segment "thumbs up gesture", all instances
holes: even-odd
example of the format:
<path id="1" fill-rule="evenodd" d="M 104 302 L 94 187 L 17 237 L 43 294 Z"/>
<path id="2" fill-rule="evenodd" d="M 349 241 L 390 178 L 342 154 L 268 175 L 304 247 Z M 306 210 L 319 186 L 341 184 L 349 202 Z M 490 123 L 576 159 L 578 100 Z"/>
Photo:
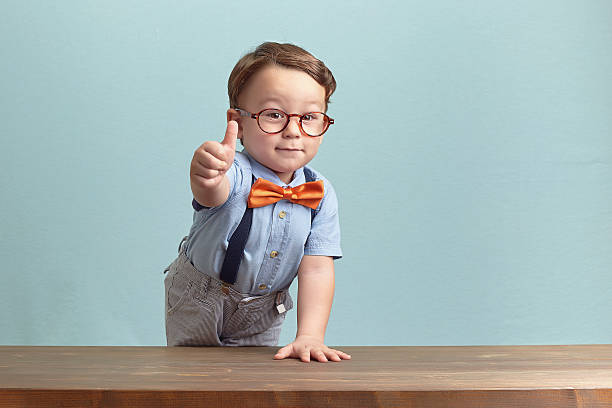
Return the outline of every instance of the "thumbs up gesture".
<path id="1" fill-rule="evenodd" d="M 229 193 L 229 184 L 225 174 L 231 166 L 233 162 L 235 154 L 238 126 L 236 121 L 228 121 L 225 137 L 222 142 L 212 141 L 207 141 L 197 148 L 192 158 L 190 170 L 190 179 L 192 191 L 196 200 L 202 205 L 209 207 L 217 206 L 225 202 Z"/>

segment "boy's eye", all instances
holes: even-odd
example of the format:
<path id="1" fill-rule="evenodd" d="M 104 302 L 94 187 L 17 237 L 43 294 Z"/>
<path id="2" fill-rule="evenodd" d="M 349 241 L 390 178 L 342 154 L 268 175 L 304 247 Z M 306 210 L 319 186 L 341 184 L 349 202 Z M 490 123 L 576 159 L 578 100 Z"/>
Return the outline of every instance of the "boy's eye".
<path id="1" fill-rule="evenodd" d="M 310 113 L 303 115 L 303 121 L 318 121 L 322 120 L 322 115 L 321 115 L 317 113 Z"/>
<path id="2" fill-rule="evenodd" d="M 264 119 L 269 120 L 281 120 L 285 118 L 285 116 L 282 112 L 276 111 L 264 111 L 261 115 Z"/>

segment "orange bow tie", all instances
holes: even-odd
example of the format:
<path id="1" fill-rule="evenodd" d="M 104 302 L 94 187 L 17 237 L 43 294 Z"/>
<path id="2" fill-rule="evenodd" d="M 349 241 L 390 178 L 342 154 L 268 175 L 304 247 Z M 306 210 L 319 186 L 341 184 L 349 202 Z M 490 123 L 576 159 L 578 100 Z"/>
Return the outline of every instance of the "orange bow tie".
<path id="1" fill-rule="evenodd" d="M 275 203 L 283 199 L 314 209 L 315 210 L 324 196 L 324 182 L 320 180 L 305 183 L 292 188 L 283 188 L 265 179 L 258 178 L 252 187 L 248 199 L 248 208 L 260 207 Z"/>

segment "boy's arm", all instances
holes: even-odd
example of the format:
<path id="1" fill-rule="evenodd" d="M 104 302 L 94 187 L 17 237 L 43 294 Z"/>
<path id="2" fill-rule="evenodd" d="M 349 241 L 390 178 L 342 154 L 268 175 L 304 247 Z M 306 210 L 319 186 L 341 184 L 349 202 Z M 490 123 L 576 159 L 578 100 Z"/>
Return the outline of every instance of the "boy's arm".
<path id="1" fill-rule="evenodd" d="M 227 171 L 231 166 L 234 160 L 238 127 L 236 121 L 228 121 L 227 127 L 224 139 L 221 143 L 214 141 L 208 141 L 201 145 L 194 153 L 190 169 L 190 182 L 193 195 L 196 201 L 200 204 L 207 207 L 215 207 L 225 203 L 229 195 L 229 181 L 225 175 Z"/>
<path id="2" fill-rule="evenodd" d="M 292 358 L 299 358 L 305 362 L 309 362 L 311 357 L 321 362 L 334 361 L 341 361 L 341 359 L 350 359 L 349 355 L 341 351 L 328 348 L 324 343 L 324 338 L 333 300 L 334 290 L 334 271 L 333 258 L 325 256 L 304 255 L 298 270 L 298 328 L 295 340 L 290 344 L 280 349 L 274 357 L 275 359 Z"/>

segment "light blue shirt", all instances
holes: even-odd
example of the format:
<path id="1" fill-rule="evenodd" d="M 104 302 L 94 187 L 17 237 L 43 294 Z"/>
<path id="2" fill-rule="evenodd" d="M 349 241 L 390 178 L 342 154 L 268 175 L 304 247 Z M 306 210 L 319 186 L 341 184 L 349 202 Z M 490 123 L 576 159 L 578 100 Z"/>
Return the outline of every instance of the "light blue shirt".
<path id="1" fill-rule="evenodd" d="M 337 197 L 331 184 L 322 175 L 311 168 L 318 178 L 324 181 L 324 195 L 311 225 L 311 208 L 285 200 L 266 206 L 253 209 L 253 221 L 234 287 L 240 293 L 258 296 L 288 288 L 296 276 L 303 255 L 316 255 L 329 256 L 336 259 L 341 257 L 340 238 Z M 244 151 L 236 153 L 233 164 L 226 174 L 229 180 L 230 192 L 227 201 L 218 207 L 205 208 L 194 212 L 193 222 L 186 245 L 186 254 L 197 269 L 218 279 L 230 238 L 240 222 L 245 211 L 247 199 L 252 185 L 252 174 L 257 178 L 263 178 L 282 187 L 287 187 L 273 171 L 259 163 Z M 306 182 L 304 172 L 302 167 L 295 171 L 294 178 L 288 186 L 294 187 Z"/>

